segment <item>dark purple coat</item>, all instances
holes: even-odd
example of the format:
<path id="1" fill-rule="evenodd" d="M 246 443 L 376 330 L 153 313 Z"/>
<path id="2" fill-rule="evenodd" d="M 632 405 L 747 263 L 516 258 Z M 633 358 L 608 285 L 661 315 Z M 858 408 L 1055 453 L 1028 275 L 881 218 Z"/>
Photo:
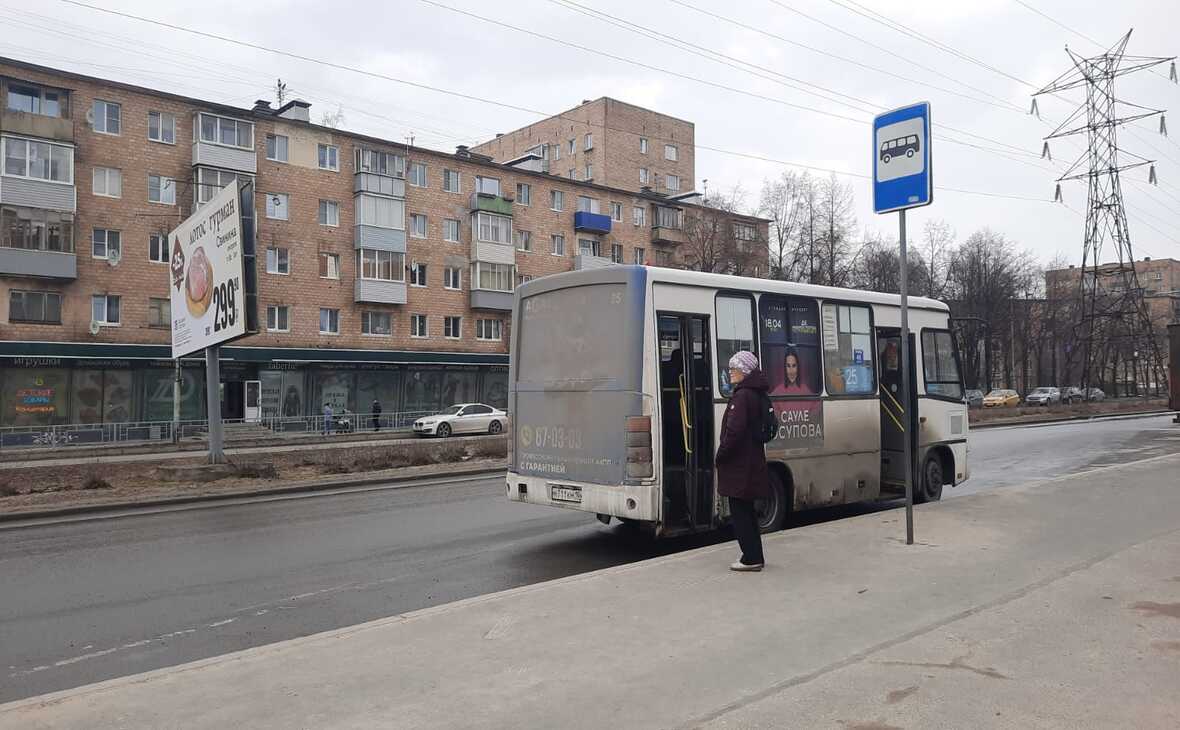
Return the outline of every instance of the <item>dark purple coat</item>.
<path id="1" fill-rule="evenodd" d="M 761 397 L 768 389 L 767 381 L 761 370 L 754 370 L 736 387 L 722 421 L 719 446 L 716 453 L 715 460 L 718 477 L 718 491 L 720 495 L 750 500 L 768 498 L 770 493 L 768 472 L 763 444 L 759 441 Z"/>

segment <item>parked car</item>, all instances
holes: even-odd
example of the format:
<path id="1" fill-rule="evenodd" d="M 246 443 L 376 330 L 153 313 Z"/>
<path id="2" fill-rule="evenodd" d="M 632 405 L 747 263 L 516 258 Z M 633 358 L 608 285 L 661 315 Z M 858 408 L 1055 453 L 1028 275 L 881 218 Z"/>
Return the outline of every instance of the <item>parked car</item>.
<path id="1" fill-rule="evenodd" d="M 1061 402 L 1061 394 L 1059 388 L 1042 386 L 1036 388 L 1026 396 L 1025 403 L 1029 405 L 1047 406 Z"/>
<path id="2" fill-rule="evenodd" d="M 964 400 L 969 407 L 982 407 L 984 398 L 984 394 L 981 390 L 973 389 L 965 390 L 964 396 Z"/>
<path id="3" fill-rule="evenodd" d="M 1096 388 L 1089 388 L 1086 394 L 1086 401 L 1097 402 L 1105 400 L 1106 395 L 1102 389 L 1094 387 Z"/>
<path id="4" fill-rule="evenodd" d="M 983 398 L 983 408 L 1002 407 L 1014 407 L 1020 405 L 1020 398 L 1016 391 L 1008 389 L 994 389 Z"/>
<path id="5" fill-rule="evenodd" d="M 484 404 L 471 403 L 453 405 L 438 414 L 421 418 L 413 423 L 413 432 L 419 436 L 434 436 L 445 438 L 455 434 L 467 434 L 478 433 L 497 434 L 503 431 L 507 416 L 505 411 Z"/>
<path id="6" fill-rule="evenodd" d="M 1062 402 L 1066 404 L 1071 404 L 1077 402 L 1081 402 L 1085 400 L 1085 393 L 1080 387 L 1068 387 L 1063 389 L 1061 394 Z"/>

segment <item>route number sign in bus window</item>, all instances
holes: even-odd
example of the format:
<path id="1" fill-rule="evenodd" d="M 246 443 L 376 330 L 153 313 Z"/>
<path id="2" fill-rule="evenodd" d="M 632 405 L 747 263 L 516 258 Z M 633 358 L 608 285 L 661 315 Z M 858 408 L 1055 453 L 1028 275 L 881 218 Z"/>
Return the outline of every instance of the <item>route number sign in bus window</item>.
<path id="1" fill-rule="evenodd" d="M 759 299 L 759 313 L 762 369 L 768 380 L 771 395 L 818 395 L 821 390 L 821 372 L 819 354 L 818 308 L 815 300 L 764 295 Z"/>
<path id="2" fill-rule="evenodd" d="M 833 395 L 869 394 L 875 391 L 870 308 L 862 306 L 826 303 L 823 306 L 823 329 L 825 372 L 828 394 Z"/>
<path id="3" fill-rule="evenodd" d="M 716 300 L 716 311 L 718 386 L 721 393 L 726 396 L 731 395 L 732 387 L 729 382 L 728 361 L 736 352 L 744 350 L 753 352 L 754 315 L 752 299 L 746 297 L 718 296 Z"/>

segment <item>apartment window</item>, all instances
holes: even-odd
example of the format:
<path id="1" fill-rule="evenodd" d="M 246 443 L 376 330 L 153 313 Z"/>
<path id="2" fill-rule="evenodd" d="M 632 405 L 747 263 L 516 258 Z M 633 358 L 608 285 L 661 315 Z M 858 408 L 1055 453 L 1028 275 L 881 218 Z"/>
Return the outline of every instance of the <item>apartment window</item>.
<path id="1" fill-rule="evenodd" d="M 645 226 L 645 208 L 641 206 L 633 206 L 633 224 L 636 226 Z"/>
<path id="2" fill-rule="evenodd" d="M 593 168 L 592 164 L 587 163 L 585 167 L 585 175 L 584 179 L 588 181 L 593 179 Z"/>
<path id="3" fill-rule="evenodd" d="M 517 278 L 517 285 L 518 287 L 534 279 L 534 277 L 530 275 L 520 274 Z"/>
<path id="4" fill-rule="evenodd" d="M 645 185 L 649 184 L 649 172 L 647 168 L 639 168 L 639 180 L 640 184 Z"/>
<path id="5" fill-rule="evenodd" d="M 481 176 L 476 176 L 475 181 L 475 188 L 476 192 L 485 194 L 498 196 L 501 195 L 501 188 L 500 179 Z"/>
<path id="6" fill-rule="evenodd" d="M 623 218 L 623 207 L 622 203 L 612 202 L 610 204 L 612 222 L 622 222 Z"/>
<path id="7" fill-rule="evenodd" d="M 356 224 L 400 230 L 405 230 L 405 201 L 396 199 L 363 194 L 356 196 L 354 202 L 355 208 L 354 215 Z"/>
<path id="8" fill-rule="evenodd" d="M 551 209 L 555 211 L 560 211 L 564 210 L 564 195 L 563 191 L 555 190 L 551 190 Z"/>
<path id="9" fill-rule="evenodd" d="M 68 97 L 67 92 L 55 89 L 44 88 L 32 85 L 8 82 L 7 106 L 9 110 L 51 117 L 63 118 L 68 116 Z"/>
<path id="10" fill-rule="evenodd" d="M 444 240 L 450 242 L 461 242 L 461 222 L 456 219 L 445 219 L 443 222 Z"/>
<path id="11" fill-rule="evenodd" d="M 417 238 L 427 238 L 427 216 L 422 214 L 410 214 L 410 235 Z"/>
<path id="12" fill-rule="evenodd" d="M 642 154 L 648 154 L 648 139 L 644 137 L 639 137 L 639 152 Z"/>
<path id="13" fill-rule="evenodd" d="M 266 157 L 268 160 L 286 163 L 288 160 L 288 147 L 289 141 L 287 136 L 275 134 L 266 134 Z"/>
<path id="14" fill-rule="evenodd" d="M 516 200 L 517 204 L 525 206 L 531 205 L 531 185 L 523 183 L 518 183 L 516 186 Z"/>
<path id="15" fill-rule="evenodd" d="M 427 263 L 413 262 L 410 268 L 410 285 L 418 287 L 426 287 L 428 282 L 427 275 Z"/>
<path id="16" fill-rule="evenodd" d="M 461 317 L 457 316 L 444 316 L 444 336 L 449 339 L 459 339 L 461 336 Z"/>
<path id="17" fill-rule="evenodd" d="M 93 127 L 96 132 L 113 135 L 121 135 L 121 105 L 117 103 L 95 99 L 93 106 Z"/>
<path id="18" fill-rule="evenodd" d="M 673 175 L 665 175 L 665 186 L 667 190 L 675 192 L 680 190 L 681 182 L 679 176 Z"/>
<path id="19" fill-rule="evenodd" d="M 73 148 L 44 142 L 7 137 L 3 137 L 3 174 L 69 184 L 73 184 Z"/>
<path id="20" fill-rule="evenodd" d="M 568 141 L 568 151 L 570 156 L 573 157 L 576 153 L 576 139 L 571 137 Z"/>
<path id="21" fill-rule="evenodd" d="M 327 279 L 340 279 L 340 258 L 339 254 L 326 252 L 321 252 L 319 258 L 319 277 Z"/>
<path id="22" fill-rule="evenodd" d="M 588 196 L 578 196 L 577 201 L 577 212 L 598 213 L 598 200 Z"/>
<path id="23" fill-rule="evenodd" d="M 474 231 L 478 237 L 477 240 L 511 245 L 512 218 L 508 217 L 481 212 L 475 216 Z"/>
<path id="24" fill-rule="evenodd" d="M 170 300 L 166 298 L 149 298 L 148 317 L 148 326 L 154 328 L 171 328 Z"/>
<path id="25" fill-rule="evenodd" d="M 284 220 L 288 220 L 289 208 L 289 198 L 288 194 L 276 193 L 268 193 L 266 196 L 266 216 L 271 219 Z"/>
<path id="26" fill-rule="evenodd" d="M 531 241 L 531 232 L 522 230 L 516 230 L 513 235 L 515 239 L 516 248 L 523 252 L 528 252 L 532 250 Z"/>
<path id="27" fill-rule="evenodd" d="M 116 230 L 94 228 L 92 232 L 92 257 L 99 259 L 119 258 L 121 254 L 121 232 Z"/>
<path id="28" fill-rule="evenodd" d="M 219 191 L 229 185 L 237 183 L 238 174 L 230 171 L 210 168 L 198 167 L 197 199 L 199 204 L 208 202 L 217 195 Z M 241 176 L 245 180 L 251 180 L 251 176 Z"/>
<path id="29" fill-rule="evenodd" d="M 502 339 L 502 321 L 495 319 L 479 319 L 477 322 L 477 339 L 482 340 L 495 340 L 497 341 Z"/>
<path id="30" fill-rule="evenodd" d="M 375 173 L 400 178 L 405 178 L 405 171 L 406 157 L 392 153 L 363 148 L 357 148 L 356 153 L 356 171 Z"/>
<path id="31" fill-rule="evenodd" d="M 555 161 L 559 161 L 561 158 L 561 146 L 559 143 L 555 143 L 549 146 L 553 151 L 553 155 L 552 159 Z"/>
<path id="32" fill-rule="evenodd" d="M 156 263 L 161 263 L 165 264 L 169 263 L 170 259 L 168 248 L 168 240 L 166 235 L 161 233 L 149 234 L 149 261 Z"/>
<path id="33" fill-rule="evenodd" d="M 101 167 L 94 167 L 92 175 L 92 191 L 94 195 L 116 198 L 121 198 L 122 186 L 121 170 L 115 168 Z"/>
<path id="34" fill-rule="evenodd" d="M 478 262 L 473 263 L 472 287 L 477 289 L 509 292 L 513 290 L 515 282 L 515 267 L 510 264 Z"/>
<path id="35" fill-rule="evenodd" d="M 332 308 L 320 308 L 319 333 L 335 335 L 339 334 L 339 310 Z"/>
<path id="36" fill-rule="evenodd" d="M 1163 277 L 1162 276 L 1162 272 L 1158 271 L 1154 271 L 1156 272 L 1151 272 L 1151 279 L 1155 281 L 1161 281 Z"/>
<path id="37" fill-rule="evenodd" d="M 74 249 L 74 214 L 40 209 L 11 206 L 2 206 L 0 210 L 0 246 L 19 249 L 63 252 L 72 253 Z"/>
<path id="38" fill-rule="evenodd" d="M 741 223 L 733 223 L 732 228 L 734 238 L 740 241 L 752 241 L 756 240 L 756 231 L 755 227 L 749 224 Z"/>
<path id="39" fill-rule="evenodd" d="M 409 169 L 409 185 L 416 187 L 427 187 L 427 167 L 425 163 L 411 163 Z"/>
<path id="40" fill-rule="evenodd" d="M 677 146 L 669 144 L 665 144 L 664 149 L 664 156 L 666 160 L 673 161 L 678 161 L 678 150 Z"/>
<path id="41" fill-rule="evenodd" d="M 202 142 L 253 150 L 254 146 L 254 127 L 252 123 L 205 113 L 198 114 L 199 137 Z"/>
<path id="42" fill-rule="evenodd" d="M 577 179 L 576 174 L 576 172 L 574 168 L 570 168 L 568 171 L 568 175 L 567 175 L 570 180 L 575 180 Z"/>
<path id="43" fill-rule="evenodd" d="M 270 274 L 288 275 L 290 272 L 289 249 L 277 247 L 268 247 L 266 254 L 266 271 Z"/>
<path id="44" fill-rule="evenodd" d="M 335 201 L 324 200 L 320 200 L 318 207 L 318 223 L 322 225 L 335 227 L 339 225 L 339 203 Z"/>
<path id="45" fill-rule="evenodd" d="M 579 253 L 584 256 L 591 256 L 598 257 L 600 254 L 600 245 L 599 241 L 592 239 L 578 239 Z"/>
<path id="46" fill-rule="evenodd" d="M 405 281 L 405 253 L 368 249 L 358 249 L 357 254 L 357 278 L 373 280 L 403 282 Z"/>
<path id="47" fill-rule="evenodd" d="M 584 150 L 591 150 L 593 147 L 593 137 L 592 133 L 586 133 L 584 136 Z"/>
<path id="48" fill-rule="evenodd" d="M 623 264 L 623 246 L 618 243 L 611 243 L 611 261 L 617 264 Z"/>
<path id="49" fill-rule="evenodd" d="M 682 226 L 682 212 L 680 209 L 668 207 L 657 207 L 656 212 L 656 219 L 655 223 L 656 227 L 675 229 L 680 229 Z"/>
<path id="50" fill-rule="evenodd" d="M 148 116 L 148 134 L 149 140 L 168 144 L 176 144 L 176 119 L 174 114 L 165 112 L 149 111 Z"/>
<path id="51" fill-rule="evenodd" d="M 454 266 L 448 266 L 444 268 L 444 288 L 452 290 L 461 290 L 461 268 Z"/>
<path id="52" fill-rule="evenodd" d="M 102 325 L 119 325 L 121 321 L 121 296 L 105 294 L 92 296 L 92 319 Z"/>
<path id="53" fill-rule="evenodd" d="M 454 170 L 444 169 L 443 174 L 443 188 L 445 192 L 459 193 L 461 182 L 460 173 Z"/>
<path id="54" fill-rule="evenodd" d="M 644 248 L 640 247 L 636 247 L 633 252 L 633 263 L 636 265 L 645 265 L 646 261 L 646 253 Z"/>
<path id="55" fill-rule="evenodd" d="M 271 305 L 267 307 L 267 330 L 271 332 L 290 332 L 289 311 L 289 306 L 285 305 Z"/>
<path id="56" fill-rule="evenodd" d="M 339 149 L 336 145 L 321 144 L 317 144 L 317 149 L 318 165 L 320 169 L 335 171 L 339 171 Z"/>
<path id="57" fill-rule="evenodd" d="M 565 256 L 564 236 L 561 234 L 553 234 L 551 237 L 551 255 Z"/>
<path id="58" fill-rule="evenodd" d="M 388 312 L 364 311 L 361 318 L 361 330 L 363 335 L 369 335 L 388 336 L 392 334 L 392 321 L 391 316 Z"/>
<path id="59" fill-rule="evenodd" d="M 411 314 L 411 337 L 418 338 L 424 338 L 428 337 L 428 323 L 427 316 L 423 314 Z"/>
<path id="60" fill-rule="evenodd" d="M 9 322 L 19 322 L 45 324 L 61 324 L 61 315 L 62 295 L 55 292 L 10 290 Z"/>
<path id="61" fill-rule="evenodd" d="M 149 196 L 149 202 L 171 205 L 176 205 L 176 186 L 173 180 L 169 178 L 156 175 L 149 175 L 148 184 Z"/>

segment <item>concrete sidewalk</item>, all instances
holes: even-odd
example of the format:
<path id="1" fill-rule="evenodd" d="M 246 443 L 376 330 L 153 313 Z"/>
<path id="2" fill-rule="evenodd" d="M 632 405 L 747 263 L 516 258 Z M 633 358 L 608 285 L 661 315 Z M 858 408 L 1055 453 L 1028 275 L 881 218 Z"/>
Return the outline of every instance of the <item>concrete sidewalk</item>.
<path id="1" fill-rule="evenodd" d="M 744 727 L 884 730 L 899 728 L 1174 728 L 1180 726 L 1180 454 L 917 507 L 916 545 L 906 546 L 901 512 L 883 512 L 781 532 L 765 540 L 769 568 L 759 575 L 727 572 L 736 548 L 731 543 L 469 600 L 279 644 L 0 706 L 0 728 L 583 727 Z"/>

